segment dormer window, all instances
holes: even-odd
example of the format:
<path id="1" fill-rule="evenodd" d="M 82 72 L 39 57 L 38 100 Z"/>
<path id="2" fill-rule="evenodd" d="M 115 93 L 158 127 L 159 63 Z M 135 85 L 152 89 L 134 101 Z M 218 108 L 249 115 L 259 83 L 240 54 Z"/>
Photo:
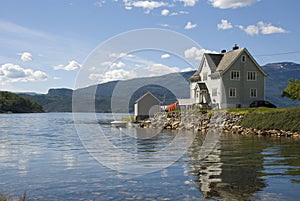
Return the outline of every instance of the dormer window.
<path id="1" fill-rule="evenodd" d="M 242 55 L 241 60 L 242 63 L 245 63 L 246 61 L 246 55 Z"/>

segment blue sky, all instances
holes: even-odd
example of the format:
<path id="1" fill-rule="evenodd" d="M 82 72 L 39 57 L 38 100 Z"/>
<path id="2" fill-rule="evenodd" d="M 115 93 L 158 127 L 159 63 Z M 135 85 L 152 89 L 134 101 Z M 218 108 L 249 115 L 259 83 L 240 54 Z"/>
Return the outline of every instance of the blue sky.
<path id="1" fill-rule="evenodd" d="M 219 52 L 223 49 L 230 50 L 235 43 L 242 47 L 246 47 L 260 65 L 275 62 L 287 61 L 300 63 L 300 27 L 298 21 L 300 4 L 299 0 L 164 0 L 99 0 L 45 0 L 41 1 L 33 0 L 24 1 L 10 0 L 0 0 L 0 90 L 17 91 L 27 91 L 45 93 L 51 88 L 67 88 L 82 87 L 75 84 L 78 76 L 95 50 L 108 41 L 130 31 L 151 28 L 167 30 L 177 33 L 194 41 L 197 45 L 190 44 L 179 56 L 163 50 L 143 50 L 132 52 L 110 52 L 108 58 L 115 58 L 107 61 L 99 60 L 98 66 L 89 66 L 89 73 L 86 79 L 91 80 L 90 84 L 99 83 L 117 79 L 128 79 L 136 77 L 151 76 L 194 69 L 198 69 L 203 52 Z M 139 39 L 148 40 L 150 36 L 138 35 Z M 126 47 L 126 40 L 119 45 Z M 190 63 L 184 59 L 195 59 Z M 157 37 L 156 40 L 169 40 Z"/>

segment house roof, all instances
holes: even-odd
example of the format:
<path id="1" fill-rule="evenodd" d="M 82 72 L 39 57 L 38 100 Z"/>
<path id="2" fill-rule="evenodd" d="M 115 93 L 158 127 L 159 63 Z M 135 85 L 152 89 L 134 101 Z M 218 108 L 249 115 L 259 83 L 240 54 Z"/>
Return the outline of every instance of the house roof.
<path id="1" fill-rule="evenodd" d="M 144 98 L 148 95 L 150 95 L 160 103 L 162 102 L 156 97 L 149 91 L 135 101 L 136 104 L 138 102 Z"/>
<path id="2" fill-rule="evenodd" d="M 231 51 L 220 54 L 206 53 L 205 53 L 203 57 L 205 58 L 207 62 L 212 74 L 216 72 L 223 73 L 228 69 L 230 68 L 230 67 L 243 52 L 245 52 L 256 65 L 261 72 L 266 76 L 267 76 L 266 72 L 262 69 L 247 50 L 246 48 L 240 48 Z M 203 60 L 198 71 L 198 73 L 200 72 L 203 64 Z"/>
<path id="3" fill-rule="evenodd" d="M 241 48 L 241 49 L 234 50 L 224 53 L 224 55 L 221 60 L 216 70 L 217 71 L 224 71 L 231 66 L 231 65 L 241 53 L 242 52 L 246 49 L 245 48 Z"/>
<path id="4" fill-rule="evenodd" d="M 217 54 L 207 53 L 209 54 L 205 54 L 206 59 L 210 68 L 211 68 L 211 72 L 215 72 L 218 66 L 224 55 L 222 54 Z"/>
<path id="5" fill-rule="evenodd" d="M 201 79 L 200 75 L 198 71 L 197 71 L 188 79 L 192 82 L 194 82 L 201 81 Z"/>

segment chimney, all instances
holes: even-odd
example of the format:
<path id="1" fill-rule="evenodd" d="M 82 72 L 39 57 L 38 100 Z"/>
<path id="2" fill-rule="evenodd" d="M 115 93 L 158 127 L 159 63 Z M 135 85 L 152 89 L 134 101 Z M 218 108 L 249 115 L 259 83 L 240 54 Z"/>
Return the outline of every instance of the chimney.
<path id="1" fill-rule="evenodd" d="M 221 51 L 222 54 L 226 53 L 226 50 L 224 49 L 222 50 Z"/>
<path id="2" fill-rule="evenodd" d="M 232 50 L 236 50 L 240 48 L 239 47 L 236 43 L 233 48 L 232 49 Z"/>

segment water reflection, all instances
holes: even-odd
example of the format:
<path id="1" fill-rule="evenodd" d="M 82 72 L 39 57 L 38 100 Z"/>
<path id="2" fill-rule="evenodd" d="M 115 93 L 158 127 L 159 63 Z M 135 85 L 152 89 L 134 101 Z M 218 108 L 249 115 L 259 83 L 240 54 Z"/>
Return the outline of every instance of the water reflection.
<path id="1" fill-rule="evenodd" d="M 198 154 L 197 153 L 197 147 L 201 146 L 201 140 L 197 139 L 194 142 L 193 149 L 190 153 L 190 159 L 194 162 L 190 164 L 191 174 L 197 176 L 196 182 L 199 182 L 199 189 L 205 198 L 236 200 L 241 200 L 250 199 L 254 193 L 263 189 L 266 185 L 263 178 L 260 177 L 263 169 L 264 156 L 260 154 L 266 146 L 264 143 L 255 142 L 255 144 L 252 139 L 246 140 L 240 140 L 231 136 L 222 136 L 219 142 L 217 143 L 215 148 L 208 157 L 201 161 L 197 161 Z"/>
<path id="2" fill-rule="evenodd" d="M 198 154 L 200 145 L 201 147 L 205 134 L 197 135 L 189 151 L 189 174 L 195 177 L 194 181 L 199 183 L 199 190 L 204 198 L 210 199 L 233 200 L 298 200 L 298 192 L 294 189 L 300 187 L 300 151 L 299 140 L 288 138 L 275 139 L 277 138 L 248 137 L 229 135 L 222 135 L 213 152 L 203 160 L 199 160 Z"/>
<path id="3" fill-rule="evenodd" d="M 133 169 L 142 164 L 146 169 L 148 164 L 166 164 L 171 165 L 164 168 L 156 166 L 158 171 L 136 177 L 126 177 L 126 175 L 103 166 L 93 159 L 90 154 L 82 145 L 77 134 L 73 123 L 71 114 L 30 114 L 28 115 L 0 115 L 0 191 L 14 195 L 18 195 L 26 191 L 31 200 L 153 200 L 260 200 L 298 200 L 300 184 L 300 141 L 290 138 L 247 137 L 230 135 L 223 135 L 215 145 L 210 155 L 204 159 L 201 158 L 201 147 L 205 141 L 206 133 L 180 132 L 163 131 L 159 132 L 151 130 L 130 128 L 121 130 L 116 130 L 106 123 L 112 117 L 105 114 L 101 126 L 106 138 L 121 150 L 135 154 L 127 160 L 104 150 L 105 146 L 98 134 L 92 128 L 100 123 L 84 118 L 80 123 L 85 126 L 86 138 L 94 148 L 91 153 L 98 154 L 117 167 L 123 165 Z M 170 148 L 168 152 L 162 152 L 166 147 Z M 193 139 L 192 144 L 188 146 L 189 139 Z M 168 147 L 175 138 L 178 140 Z M 102 147 L 103 151 L 98 151 Z"/>

